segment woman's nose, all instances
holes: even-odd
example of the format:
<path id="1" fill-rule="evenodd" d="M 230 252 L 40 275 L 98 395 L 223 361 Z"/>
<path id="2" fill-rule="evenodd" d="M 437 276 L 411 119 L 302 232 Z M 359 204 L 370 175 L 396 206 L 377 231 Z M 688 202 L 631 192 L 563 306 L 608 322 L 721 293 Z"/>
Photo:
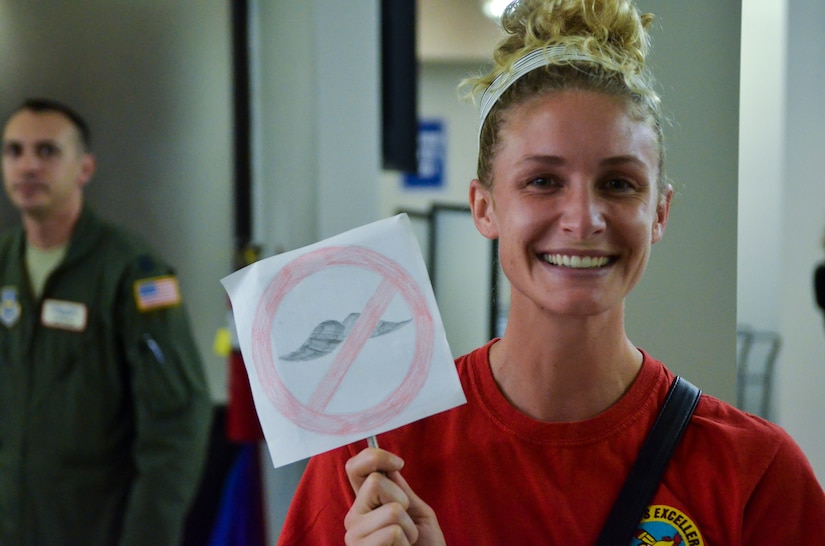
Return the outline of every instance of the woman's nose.
<path id="1" fill-rule="evenodd" d="M 561 226 L 563 230 L 580 239 L 586 239 L 605 230 L 605 221 L 601 203 L 594 189 L 587 187 L 573 187 L 569 186 L 561 217 Z"/>

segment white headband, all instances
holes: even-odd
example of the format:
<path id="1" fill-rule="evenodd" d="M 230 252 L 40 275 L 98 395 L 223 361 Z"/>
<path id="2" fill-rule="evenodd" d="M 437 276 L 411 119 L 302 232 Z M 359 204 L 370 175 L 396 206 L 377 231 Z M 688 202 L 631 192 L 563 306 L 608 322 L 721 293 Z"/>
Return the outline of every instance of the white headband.
<path id="1" fill-rule="evenodd" d="M 524 56 L 514 63 L 509 70 L 498 75 L 483 94 L 480 103 L 480 112 L 479 135 L 485 120 L 493 106 L 510 86 L 526 74 L 538 68 L 552 64 L 561 64 L 572 61 L 594 61 L 593 57 L 578 50 L 572 49 L 566 46 L 557 44 L 549 47 L 534 50 Z"/>

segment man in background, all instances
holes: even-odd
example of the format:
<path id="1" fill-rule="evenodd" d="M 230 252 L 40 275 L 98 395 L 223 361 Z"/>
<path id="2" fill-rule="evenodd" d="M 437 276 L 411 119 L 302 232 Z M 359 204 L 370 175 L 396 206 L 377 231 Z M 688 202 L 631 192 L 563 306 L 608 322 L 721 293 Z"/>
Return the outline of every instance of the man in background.
<path id="1" fill-rule="evenodd" d="M 34 99 L 25 102 L 6 120 L 2 142 L 2 166 L 5 190 L 23 223 L 0 235 L 0 545 L 174 545 L 180 543 L 185 517 L 196 490 L 205 459 L 212 407 L 199 353 L 195 346 L 175 273 L 138 238 L 101 220 L 83 201 L 83 190 L 95 172 L 88 125 L 72 108 L 50 100 Z"/>

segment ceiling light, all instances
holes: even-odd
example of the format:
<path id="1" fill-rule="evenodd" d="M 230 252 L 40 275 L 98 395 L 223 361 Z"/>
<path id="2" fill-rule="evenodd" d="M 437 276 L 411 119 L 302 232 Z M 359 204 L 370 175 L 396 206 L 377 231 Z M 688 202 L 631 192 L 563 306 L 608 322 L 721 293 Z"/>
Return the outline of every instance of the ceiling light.
<path id="1" fill-rule="evenodd" d="M 483 11 L 486 16 L 494 21 L 498 22 L 505 9 L 514 0 L 482 0 L 481 2 Z"/>

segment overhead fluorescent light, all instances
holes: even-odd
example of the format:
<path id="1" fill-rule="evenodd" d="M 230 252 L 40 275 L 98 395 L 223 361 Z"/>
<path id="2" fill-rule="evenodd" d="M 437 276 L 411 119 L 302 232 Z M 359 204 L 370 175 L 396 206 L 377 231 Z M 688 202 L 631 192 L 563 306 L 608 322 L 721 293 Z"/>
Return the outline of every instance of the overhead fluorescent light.
<path id="1" fill-rule="evenodd" d="M 487 17 L 497 22 L 498 22 L 505 9 L 514 0 L 481 0 L 482 10 Z"/>

